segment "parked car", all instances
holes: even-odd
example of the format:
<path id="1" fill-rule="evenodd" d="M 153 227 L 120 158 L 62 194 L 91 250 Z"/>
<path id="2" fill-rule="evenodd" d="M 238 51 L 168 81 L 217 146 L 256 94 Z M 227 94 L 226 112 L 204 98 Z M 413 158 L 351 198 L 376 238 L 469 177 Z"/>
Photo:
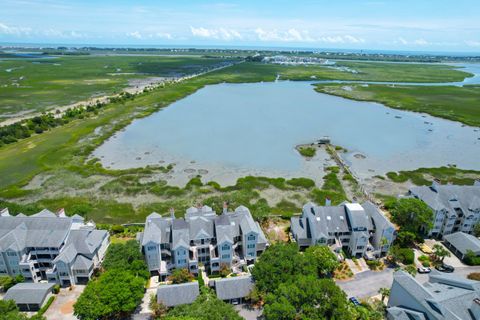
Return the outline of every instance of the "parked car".
<path id="1" fill-rule="evenodd" d="M 432 272 L 430 271 L 432 270 L 428 267 L 418 267 L 417 269 L 418 273 L 423 274 Z"/>
<path id="2" fill-rule="evenodd" d="M 441 265 L 436 266 L 436 269 L 441 272 L 451 273 L 455 270 L 453 266 L 445 264 L 441 264 Z"/>
<path id="3" fill-rule="evenodd" d="M 360 304 L 360 303 L 355 297 L 351 297 L 350 299 L 349 297 L 349 301 L 353 303 L 355 306 L 359 306 Z"/>

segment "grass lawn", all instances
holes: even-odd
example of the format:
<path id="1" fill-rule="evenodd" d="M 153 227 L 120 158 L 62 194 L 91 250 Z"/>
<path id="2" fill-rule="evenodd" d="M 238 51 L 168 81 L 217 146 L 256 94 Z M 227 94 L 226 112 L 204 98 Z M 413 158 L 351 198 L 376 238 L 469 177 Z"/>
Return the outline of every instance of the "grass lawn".
<path id="1" fill-rule="evenodd" d="M 480 126 L 480 86 L 471 85 L 462 87 L 450 86 L 405 86 L 397 85 L 393 86 L 385 85 L 372 85 L 364 86 L 353 84 L 320 84 L 316 86 L 316 91 L 324 93 L 331 94 L 355 100 L 379 102 L 393 108 L 417 112 L 427 113 L 434 116 L 461 122 L 468 125 L 475 126 Z"/>

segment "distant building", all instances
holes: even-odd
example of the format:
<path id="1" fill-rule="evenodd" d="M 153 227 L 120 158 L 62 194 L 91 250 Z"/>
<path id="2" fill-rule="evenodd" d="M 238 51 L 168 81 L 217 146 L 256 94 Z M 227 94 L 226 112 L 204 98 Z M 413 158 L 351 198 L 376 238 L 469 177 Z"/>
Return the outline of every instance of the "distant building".
<path id="1" fill-rule="evenodd" d="M 447 247 L 458 257 L 463 260 L 465 256 L 469 250 L 473 252 L 476 256 L 480 256 L 480 240 L 476 237 L 472 235 L 461 232 L 458 232 L 450 234 L 444 236 L 444 242 Z"/>
<path id="2" fill-rule="evenodd" d="M 434 211 L 433 226 L 431 230 L 427 230 L 428 236 L 441 238 L 445 235 L 460 231 L 465 233 L 472 234 L 474 225 L 480 221 L 480 184 L 477 180 L 473 186 L 441 185 L 435 182 L 430 186 L 422 186 L 409 188 L 409 195 L 423 201 Z"/>
<path id="3" fill-rule="evenodd" d="M 398 271 L 394 275 L 394 280 L 392 285 L 388 304 L 387 315 L 387 319 L 392 320 L 408 320 L 412 319 L 421 320 L 465 320 L 480 319 L 480 282 L 466 279 L 451 275 L 441 274 L 434 270 L 429 276 L 428 282 L 421 284 L 414 278 L 406 272 Z"/>
<path id="4" fill-rule="evenodd" d="M 333 250 L 338 251 L 342 249 L 351 255 L 357 257 L 361 257 L 368 253 L 378 256 L 384 255 L 388 250 L 396 235 L 395 226 L 381 213 L 377 207 L 370 202 L 366 202 L 362 204 L 356 203 L 344 203 L 338 206 L 330 206 L 328 202 L 325 206 L 318 206 L 312 203 L 307 203 L 303 208 L 301 217 L 291 217 L 291 233 L 301 249 L 317 244 L 330 246 Z"/>
<path id="5" fill-rule="evenodd" d="M 52 295 L 52 292 L 54 284 L 52 283 L 19 283 L 10 288 L 4 296 L 3 300 L 13 300 L 16 304 L 20 311 L 27 312 L 31 312 L 38 311 L 41 307 L 45 305 L 48 300 Z"/>
<path id="6" fill-rule="evenodd" d="M 20 214 L 16 216 L 11 216 L 6 208 L 0 212 L 0 275 L 8 275 L 14 277 L 22 274 L 27 282 L 38 282 L 42 280 L 59 283 L 64 286 L 80 283 L 86 283 L 91 277 L 94 269 L 99 266 L 109 244 L 109 236 L 106 230 L 96 230 L 94 223 L 85 223 L 83 217 L 76 215 L 68 218 L 63 210 L 55 214 L 45 209 L 38 213 L 31 216 Z"/>
<path id="7" fill-rule="evenodd" d="M 267 241 L 258 223 L 254 221 L 248 208 L 240 206 L 233 212 L 228 212 L 226 206 L 221 215 L 217 215 L 208 205 L 188 208 L 184 218 L 175 218 L 172 211 L 170 217 L 162 217 L 157 213 L 153 213 L 147 217 L 144 233 L 139 234 L 138 238 L 142 245 L 142 250 L 145 255 L 150 273 L 158 274 L 164 279 L 175 268 L 186 268 L 193 273 L 198 273 L 198 266 L 201 262 L 209 272 L 219 271 L 221 263 L 231 267 L 238 267 L 255 261 L 260 254 L 266 249 Z"/>
<path id="8" fill-rule="evenodd" d="M 157 290 L 157 302 L 163 304 L 168 307 L 171 307 L 184 304 L 189 304 L 195 301 L 199 294 L 199 285 L 197 281 L 192 282 L 180 284 L 160 285 Z"/>

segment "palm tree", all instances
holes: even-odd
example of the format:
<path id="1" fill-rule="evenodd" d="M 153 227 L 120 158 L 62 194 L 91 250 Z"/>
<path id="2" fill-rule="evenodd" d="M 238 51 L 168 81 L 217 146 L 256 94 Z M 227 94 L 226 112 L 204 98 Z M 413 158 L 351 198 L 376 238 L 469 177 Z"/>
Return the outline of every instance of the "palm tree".
<path id="1" fill-rule="evenodd" d="M 381 294 L 381 300 L 383 304 L 384 302 L 385 298 L 390 295 L 390 289 L 382 287 L 378 291 L 379 294 Z"/>
<path id="2" fill-rule="evenodd" d="M 433 247 L 433 252 L 437 260 L 441 261 L 443 263 L 445 257 L 450 257 L 451 255 L 451 253 L 441 245 L 439 244 L 435 244 Z"/>

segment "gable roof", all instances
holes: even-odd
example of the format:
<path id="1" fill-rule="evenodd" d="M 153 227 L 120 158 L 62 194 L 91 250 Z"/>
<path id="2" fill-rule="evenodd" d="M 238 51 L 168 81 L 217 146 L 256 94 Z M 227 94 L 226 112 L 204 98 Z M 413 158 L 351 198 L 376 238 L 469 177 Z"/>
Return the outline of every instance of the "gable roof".
<path id="1" fill-rule="evenodd" d="M 72 219 L 67 217 L 58 217 L 46 209 L 37 214 L 32 216 L 0 216 L 0 244 L 4 249 L 7 242 L 19 250 L 22 250 L 26 247 L 60 247 L 65 240 L 70 230 Z M 11 244 L 13 240 L 16 244 Z"/>
<path id="2" fill-rule="evenodd" d="M 162 303 L 168 307 L 175 306 L 183 304 L 190 304 L 196 299 L 199 294 L 199 287 L 198 282 L 193 282 L 186 283 L 180 284 L 160 285 L 157 290 L 157 301 Z"/>
<path id="3" fill-rule="evenodd" d="M 454 232 L 456 233 L 449 234 L 444 236 L 444 240 L 451 244 L 454 247 L 463 254 L 466 254 L 468 250 L 472 250 L 475 254 L 480 254 L 480 240 L 476 237 L 472 235 L 462 232 Z"/>
<path id="4" fill-rule="evenodd" d="M 409 190 L 411 194 L 425 202 L 430 207 L 435 210 L 440 210 L 444 209 L 449 211 L 450 213 L 455 214 L 455 208 L 459 208 L 466 214 L 470 211 L 472 211 L 480 209 L 480 185 L 467 186 L 453 185 L 440 185 L 435 183 L 431 186 L 423 186 L 413 187 Z"/>
<path id="5" fill-rule="evenodd" d="M 215 280 L 215 289 L 217 296 L 220 300 L 228 300 L 242 298 L 246 297 L 250 292 L 253 288 L 253 278 L 249 275 L 247 276 L 240 276 L 234 277 Z"/>
<path id="6" fill-rule="evenodd" d="M 19 283 L 10 288 L 5 295 L 3 299 L 6 300 L 14 300 L 16 304 L 36 304 L 41 305 L 44 301 L 46 297 L 52 290 L 54 283 Z"/>

